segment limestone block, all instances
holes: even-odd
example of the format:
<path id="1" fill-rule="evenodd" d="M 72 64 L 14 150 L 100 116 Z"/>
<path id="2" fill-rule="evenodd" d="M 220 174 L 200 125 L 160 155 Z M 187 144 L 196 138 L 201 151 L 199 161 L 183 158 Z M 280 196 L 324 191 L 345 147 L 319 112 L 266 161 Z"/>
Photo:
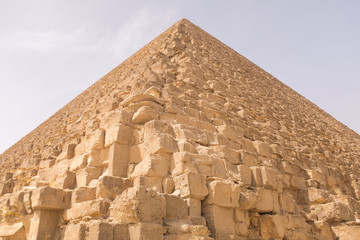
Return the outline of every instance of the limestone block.
<path id="1" fill-rule="evenodd" d="M 205 132 L 193 127 L 181 124 L 179 124 L 174 126 L 173 127 L 173 128 L 175 135 L 177 139 L 189 139 L 195 141 L 195 142 L 205 146 L 208 145 L 208 140 L 207 135 Z"/>
<path id="2" fill-rule="evenodd" d="M 233 183 L 232 182 L 215 180 L 216 181 L 209 182 L 208 184 L 209 194 L 203 203 L 208 204 L 213 204 L 224 207 L 239 207 L 239 203 L 240 191 L 241 191 L 240 186 Z"/>
<path id="3" fill-rule="evenodd" d="M 163 183 L 163 192 L 169 194 L 173 193 L 175 189 L 175 184 L 172 178 L 164 178 Z"/>
<path id="4" fill-rule="evenodd" d="M 161 177 L 165 177 L 168 175 L 170 162 L 167 156 L 163 155 L 155 154 L 149 154 L 151 155 L 146 155 L 144 159 L 138 164 L 136 165 L 134 170 L 130 177 L 134 178 L 140 176 L 146 176 L 155 177 L 153 176 Z"/>
<path id="5" fill-rule="evenodd" d="M 8 193 L 12 193 L 15 186 L 15 182 L 11 180 L 9 180 L 3 183 L 0 183 L 0 195 L 3 195 Z"/>
<path id="6" fill-rule="evenodd" d="M 318 237 L 318 239 L 324 239 L 335 240 L 336 238 L 333 231 L 332 230 L 329 223 L 322 221 L 315 221 L 314 224 L 314 229 Z"/>
<path id="7" fill-rule="evenodd" d="M 255 209 L 257 201 L 257 197 L 256 192 L 252 191 L 245 191 L 240 193 L 239 208 L 242 209 L 246 210 Z"/>
<path id="8" fill-rule="evenodd" d="M 129 147 L 129 162 L 130 164 L 135 163 L 135 164 L 139 163 L 143 160 L 145 155 L 146 155 L 145 148 L 145 144 L 140 144 L 138 145 L 134 145 Z"/>
<path id="9" fill-rule="evenodd" d="M 106 130 L 105 143 L 105 147 L 109 147 L 111 145 L 115 142 L 121 144 L 128 145 L 131 143 L 132 137 L 132 128 L 123 124 L 117 124 L 110 127 Z"/>
<path id="10" fill-rule="evenodd" d="M 248 226 L 245 222 L 241 222 L 239 223 L 235 223 L 235 233 L 240 236 L 246 237 L 247 236 L 249 232 L 248 230 Z"/>
<path id="11" fill-rule="evenodd" d="M 32 206 L 35 209 L 62 210 L 66 207 L 66 201 L 64 192 L 62 189 L 58 189 L 49 187 L 40 187 L 32 192 L 31 198 Z"/>
<path id="12" fill-rule="evenodd" d="M 39 167 L 40 168 L 49 168 L 53 166 L 55 162 L 55 160 L 53 159 L 47 159 L 49 160 L 44 160 L 40 162 Z"/>
<path id="13" fill-rule="evenodd" d="M 89 228 L 86 240 L 110 240 L 114 239 L 113 236 L 113 229 L 112 225 L 106 222 L 96 221 L 92 221 L 89 223 L 88 230 Z"/>
<path id="14" fill-rule="evenodd" d="M 129 156 L 129 146 L 124 144 L 122 144 L 115 142 L 110 146 L 109 155 L 109 175 L 112 176 L 123 177 L 127 177 L 128 170 Z"/>
<path id="15" fill-rule="evenodd" d="M 353 221 L 355 220 L 354 213 L 350 208 L 349 206 L 341 202 L 330 202 L 330 203 L 314 205 L 311 206 L 311 212 L 317 216 L 318 220 L 323 221 L 331 222 L 344 221 Z"/>
<path id="16" fill-rule="evenodd" d="M 144 138 L 145 140 L 156 136 L 159 136 L 165 133 L 169 134 L 174 137 L 174 133 L 172 128 L 171 125 L 164 121 L 154 120 L 153 120 L 146 123 L 145 122 L 144 129 Z"/>
<path id="17" fill-rule="evenodd" d="M 312 169 L 307 171 L 309 176 L 310 176 L 310 178 L 315 180 L 319 182 L 321 184 L 327 185 L 326 184 L 326 179 L 325 175 L 321 172 L 321 170 L 316 169 Z"/>
<path id="18" fill-rule="evenodd" d="M 202 200 L 207 196 L 209 192 L 206 183 L 206 176 L 197 173 L 189 172 L 191 173 L 186 173 L 182 175 L 174 177 L 174 180 L 176 189 L 180 189 L 180 196 L 183 198 L 189 198 L 187 197 L 195 198 L 201 200 Z"/>
<path id="19" fill-rule="evenodd" d="M 156 110 L 148 106 L 141 106 L 134 114 L 132 120 L 133 123 L 138 124 L 143 124 L 151 120 L 155 120 L 159 118 L 159 115 L 157 111 L 156 113 Z"/>
<path id="20" fill-rule="evenodd" d="M 238 165 L 237 168 L 239 172 L 239 180 L 243 183 L 248 186 L 251 185 L 252 181 L 252 173 L 251 169 L 247 166 L 242 164 L 243 165 Z"/>
<path id="21" fill-rule="evenodd" d="M 0 238 L 4 240 L 26 240 L 26 236 L 24 227 L 22 222 L 11 223 L 7 223 L 3 222 L 5 223 L 0 223 Z"/>
<path id="22" fill-rule="evenodd" d="M 134 187 L 143 187 L 145 188 L 152 189 L 158 192 L 163 192 L 162 187 L 163 178 L 159 177 L 147 177 L 139 176 L 134 179 L 133 182 Z"/>
<path id="23" fill-rule="evenodd" d="M 78 187 L 80 188 L 75 189 L 72 194 L 72 198 L 71 199 L 73 204 L 96 199 L 96 188 L 94 187 Z"/>
<path id="24" fill-rule="evenodd" d="M 132 115 L 130 113 L 123 109 L 119 109 L 117 110 L 105 113 L 104 117 L 101 122 L 100 125 L 101 128 L 107 129 L 111 126 L 113 126 L 120 123 L 127 125 L 129 125 L 131 122 Z"/>
<path id="25" fill-rule="evenodd" d="M 110 206 L 109 202 L 99 199 L 97 200 L 93 200 L 77 203 L 73 205 L 70 209 L 65 210 L 63 216 L 65 221 L 69 221 L 85 217 L 85 216 L 94 217 L 103 217 L 107 216 L 109 207 Z"/>
<path id="26" fill-rule="evenodd" d="M 92 167 L 86 167 L 76 173 L 76 179 L 77 187 L 81 187 L 86 186 L 90 183 L 91 180 L 99 178 L 101 175 L 103 170 L 102 168 Z"/>
<path id="27" fill-rule="evenodd" d="M 360 226 L 358 222 L 353 222 L 351 223 L 341 223 L 332 225 L 331 228 L 333 230 L 334 234 L 336 237 L 336 239 L 343 240 L 351 240 L 360 239 Z"/>
<path id="28" fill-rule="evenodd" d="M 74 155 L 76 144 L 70 143 L 68 144 L 66 144 L 63 149 L 61 153 L 57 158 L 57 160 L 70 159 L 74 157 Z"/>
<path id="29" fill-rule="evenodd" d="M 188 206 L 188 215 L 191 216 L 201 216 L 201 200 L 194 198 L 188 198 L 186 199 Z"/>
<path id="30" fill-rule="evenodd" d="M 281 239 L 283 238 L 285 233 L 285 229 L 283 224 L 282 217 L 278 215 L 270 215 L 266 214 L 260 216 L 261 234 L 262 235 L 264 239 L 277 239 L 275 238 Z"/>
<path id="31" fill-rule="evenodd" d="M 295 213 L 296 205 L 296 203 L 293 197 L 290 193 L 283 193 L 282 195 L 281 193 L 279 197 L 281 209 L 282 210 L 289 213 Z"/>
<path id="32" fill-rule="evenodd" d="M 86 143 L 85 139 L 81 139 L 83 140 L 78 144 L 76 146 L 74 150 L 74 156 L 80 155 L 85 153 L 86 151 Z"/>
<path id="33" fill-rule="evenodd" d="M 322 204 L 327 203 L 331 201 L 330 195 L 328 191 L 322 189 L 308 188 L 308 198 L 310 203 L 313 204 Z"/>
<path id="34" fill-rule="evenodd" d="M 257 166 L 259 165 L 259 161 L 257 155 L 253 153 L 251 153 L 245 150 L 241 150 L 239 151 L 240 157 L 240 161 L 245 165 L 249 167 L 253 166 Z"/>
<path id="35" fill-rule="evenodd" d="M 170 171 L 173 176 L 175 176 L 183 174 L 187 172 L 197 172 L 197 170 L 192 160 L 193 157 L 194 156 L 186 152 L 177 152 L 173 154 L 173 155 L 170 162 Z"/>
<path id="36" fill-rule="evenodd" d="M 233 208 L 219 207 L 221 206 L 213 205 L 208 205 L 204 204 L 202 207 L 202 211 L 203 215 L 206 219 L 207 225 L 210 231 L 212 236 L 216 236 L 218 234 L 235 234 L 235 224 L 233 214 Z"/>
<path id="37" fill-rule="evenodd" d="M 123 178 L 110 176 L 103 176 L 99 178 L 99 180 L 98 184 L 96 188 L 96 198 L 102 198 L 115 199 L 117 195 L 121 194 L 124 190 L 132 186 L 132 183 L 130 179 Z"/>
<path id="38" fill-rule="evenodd" d="M 271 157 L 272 153 L 272 150 L 270 146 L 264 142 L 260 141 L 253 141 L 253 144 L 257 151 L 257 153 L 265 157 Z"/>
<path id="39" fill-rule="evenodd" d="M 230 126 L 224 125 L 220 126 L 218 126 L 217 129 L 219 133 L 224 135 L 227 138 L 235 142 L 240 142 L 240 140 L 243 136 L 243 131 L 239 128 L 235 128 Z"/>
<path id="40" fill-rule="evenodd" d="M 290 185 L 292 188 L 300 190 L 306 190 L 307 188 L 305 178 L 301 177 L 293 176 L 291 176 Z"/>
<path id="41" fill-rule="evenodd" d="M 278 194 L 276 191 L 268 189 L 263 188 L 257 190 L 257 195 L 256 210 L 260 213 L 266 213 L 275 212 L 279 210 Z"/>
<path id="42" fill-rule="evenodd" d="M 56 179 L 52 185 L 52 187 L 56 188 L 65 189 L 72 189 L 75 187 L 76 183 L 76 177 L 75 173 L 70 171 L 67 171 L 63 173 L 56 176 Z"/>
<path id="43" fill-rule="evenodd" d="M 224 159 L 228 162 L 234 164 L 239 164 L 240 162 L 240 153 L 226 146 L 222 145 L 217 145 L 219 146 L 215 146 L 211 147 L 211 151 L 213 152 L 219 157 Z"/>
<path id="44" fill-rule="evenodd" d="M 238 208 L 235 208 L 234 213 L 234 219 L 236 223 L 246 222 L 250 222 L 249 221 L 248 211 Z"/>
<path id="45" fill-rule="evenodd" d="M 113 239 L 116 240 L 129 240 L 129 232 L 127 224 L 117 223 L 113 225 Z"/>
<path id="46" fill-rule="evenodd" d="M 81 240 L 85 239 L 86 235 L 86 225 L 83 223 L 79 223 L 73 224 L 75 223 L 71 223 L 66 225 L 64 235 L 64 240 Z"/>
<path id="47" fill-rule="evenodd" d="M 76 156 L 72 159 L 71 158 L 70 171 L 75 171 L 81 168 L 83 168 L 87 165 L 88 155 L 89 154 L 84 154 Z"/>
<path id="48" fill-rule="evenodd" d="M 97 129 L 97 130 L 90 134 L 86 136 L 86 151 L 89 151 L 95 149 L 100 149 L 104 148 L 105 132 L 105 130 L 103 129 Z"/>
<path id="49" fill-rule="evenodd" d="M 162 219 L 166 217 L 166 202 L 165 197 L 153 190 L 142 187 L 133 187 L 127 189 L 120 195 L 115 199 L 112 205 L 111 214 L 115 220 L 125 223 L 149 222 L 156 223 L 162 223 Z"/>
<path id="50" fill-rule="evenodd" d="M 163 228 L 161 224 L 147 223 L 138 223 L 129 227 L 129 234 L 130 240 L 162 240 L 163 238 Z"/>
<path id="51" fill-rule="evenodd" d="M 127 97 L 125 100 L 124 99 L 121 103 L 122 106 L 126 107 L 132 104 L 141 102 L 146 101 L 148 101 L 156 103 L 160 105 L 163 105 L 164 103 L 162 100 L 150 95 L 146 94 L 138 94 Z"/>
<path id="52" fill-rule="evenodd" d="M 107 162 L 107 161 L 109 158 L 109 149 L 102 149 L 100 150 L 92 150 L 89 154 L 87 166 L 94 167 L 102 167 L 106 166 Z"/>
<path id="53" fill-rule="evenodd" d="M 153 153 L 173 153 L 178 151 L 178 148 L 177 143 L 173 137 L 171 135 L 167 134 L 161 134 L 163 135 L 147 139 L 145 142 L 145 143 L 148 153 L 152 154 Z"/>
<path id="54" fill-rule="evenodd" d="M 188 206 L 186 201 L 177 196 L 169 194 L 164 194 L 163 196 L 165 197 L 166 203 L 166 219 L 175 219 L 184 217 L 188 215 Z"/>
<path id="55" fill-rule="evenodd" d="M 59 217 L 61 212 L 60 211 L 56 211 L 44 209 L 36 209 L 33 216 L 31 219 L 31 222 L 29 232 L 29 239 L 35 240 L 52 239 L 53 239 L 54 236 L 57 229 L 57 225 L 59 220 Z"/>

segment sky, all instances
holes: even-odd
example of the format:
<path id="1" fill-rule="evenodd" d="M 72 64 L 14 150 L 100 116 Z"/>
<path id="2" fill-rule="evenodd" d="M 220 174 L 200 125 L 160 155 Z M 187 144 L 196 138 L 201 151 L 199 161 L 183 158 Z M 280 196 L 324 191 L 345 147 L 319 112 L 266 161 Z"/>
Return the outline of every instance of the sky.
<path id="1" fill-rule="evenodd" d="M 79 0 L 75 1 L 65 0 L 13 0 L 0 2 L 0 153 L 7 149 L 87 88 L 181 18 L 186 18 L 226 44 L 307 98 L 355 131 L 360 134 L 360 13 L 360 1 L 290 0 L 235 0 L 219 1 L 201 0 L 163 1 Z"/>

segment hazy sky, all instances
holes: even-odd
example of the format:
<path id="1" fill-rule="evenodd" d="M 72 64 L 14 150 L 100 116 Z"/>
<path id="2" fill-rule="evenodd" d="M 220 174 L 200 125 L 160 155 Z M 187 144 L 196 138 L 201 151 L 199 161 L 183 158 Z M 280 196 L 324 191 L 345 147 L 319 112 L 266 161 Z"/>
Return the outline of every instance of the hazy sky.
<path id="1" fill-rule="evenodd" d="M 202 28 L 282 81 L 360 134 L 360 1 L 290 0 L 278 1 L 270 0 L 202 1 L 198 0 L 186 1 L 150 1 L 80 0 L 74 1 L 66 0 L 0 1 L 0 154 L 88 87 L 144 45 L 181 18 L 186 18 Z"/>

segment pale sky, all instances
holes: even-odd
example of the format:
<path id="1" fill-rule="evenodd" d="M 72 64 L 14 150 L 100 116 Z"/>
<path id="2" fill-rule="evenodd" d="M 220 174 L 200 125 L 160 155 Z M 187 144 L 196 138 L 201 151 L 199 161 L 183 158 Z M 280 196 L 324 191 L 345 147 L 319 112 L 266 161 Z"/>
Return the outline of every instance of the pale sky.
<path id="1" fill-rule="evenodd" d="M 290 0 L 257 0 L 212 1 L 208 0 L 157 1 L 71 0 L 22 0 L 0 1 L 0 153 L 4 151 L 88 87 L 132 54 L 180 19 L 187 18 L 313 102 L 337 119 L 360 134 L 360 1 Z"/>

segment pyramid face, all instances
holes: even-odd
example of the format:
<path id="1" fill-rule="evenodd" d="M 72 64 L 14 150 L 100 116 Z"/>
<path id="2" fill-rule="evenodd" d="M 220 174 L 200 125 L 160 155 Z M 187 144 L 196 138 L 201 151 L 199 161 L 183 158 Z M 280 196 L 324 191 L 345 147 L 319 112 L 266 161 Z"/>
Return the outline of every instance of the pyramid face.
<path id="1" fill-rule="evenodd" d="M 63 239 L 150 240 L 269 239 L 360 239 L 359 210 L 360 186 L 359 180 L 360 136 L 266 72 L 188 21 L 184 19 L 174 25 L 105 76 L 0 156 L 0 239 Z"/>

